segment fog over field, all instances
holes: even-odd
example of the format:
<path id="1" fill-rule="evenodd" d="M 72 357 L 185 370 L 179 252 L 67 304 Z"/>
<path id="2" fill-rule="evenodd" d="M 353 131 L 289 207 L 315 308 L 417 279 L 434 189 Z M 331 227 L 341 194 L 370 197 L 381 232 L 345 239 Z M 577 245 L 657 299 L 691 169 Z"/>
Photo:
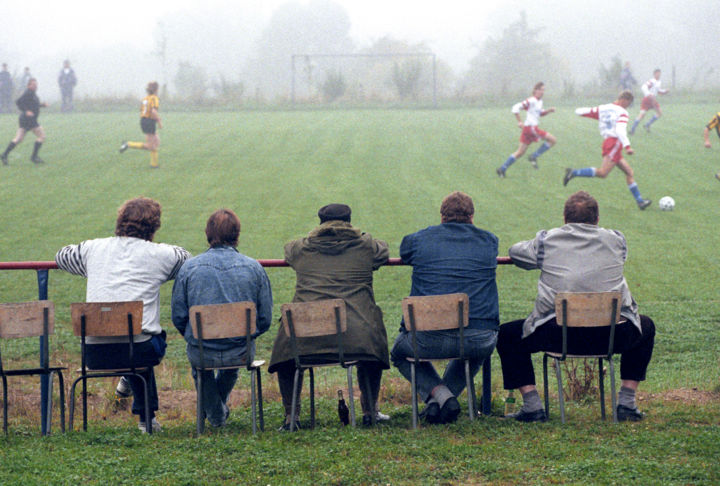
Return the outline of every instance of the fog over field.
<path id="1" fill-rule="evenodd" d="M 517 90 L 514 78 L 525 87 L 542 78 L 557 92 L 569 83 L 579 88 L 598 79 L 601 67 L 629 60 L 638 83 L 649 78 L 654 67 L 662 67 L 665 86 L 695 89 L 720 87 L 720 52 L 715 47 L 720 16 L 717 0 L 659 0 L 584 2 L 557 0 L 538 2 L 488 0 L 431 2 L 402 0 L 239 0 L 172 0 L 109 2 L 40 0 L 34 3 L 4 2 L 0 19 L 0 62 L 8 63 L 11 74 L 18 77 L 26 65 L 39 80 L 41 97 L 53 101 L 59 97 L 56 79 L 63 60 L 69 58 L 79 79 L 75 98 L 139 96 L 148 80 L 158 79 L 172 96 L 184 91 L 182 76 L 199 78 L 208 95 L 239 86 L 244 97 L 270 100 L 289 96 L 292 81 L 291 60 L 292 54 L 323 54 L 423 52 L 436 54 L 441 95 L 450 96 L 465 92 L 493 91 L 485 86 L 493 80 L 502 79 L 502 92 Z M 338 61 L 331 65 L 311 58 L 298 60 L 296 82 L 300 93 L 310 96 L 334 69 L 351 85 L 360 61 Z M 519 22 L 524 22 L 526 33 L 548 50 L 524 49 L 521 41 L 512 47 L 519 55 L 505 57 L 505 72 L 492 71 L 483 63 L 499 41 L 508 41 Z M 374 87 L 369 81 L 357 82 L 367 97 L 387 83 L 387 73 Z M 549 62 L 541 69 L 524 69 L 536 55 Z M 431 71 L 423 65 L 425 76 Z"/>

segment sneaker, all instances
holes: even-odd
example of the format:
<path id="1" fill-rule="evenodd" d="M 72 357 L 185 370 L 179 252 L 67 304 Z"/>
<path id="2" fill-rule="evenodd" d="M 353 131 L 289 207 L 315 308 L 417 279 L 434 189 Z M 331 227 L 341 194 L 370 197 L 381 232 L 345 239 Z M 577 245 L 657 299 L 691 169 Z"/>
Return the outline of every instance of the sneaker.
<path id="1" fill-rule="evenodd" d="M 371 427 L 378 424 L 376 419 L 375 424 L 373 424 L 373 421 L 371 415 L 363 415 L 362 420 L 362 426 L 365 427 Z"/>
<path id="2" fill-rule="evenodd" d="M 2 154 L 0 157 L 1 161 L 2 159 L 2 164 L 6 166 L 9 165 L 8 160 L 8 155 L 6 154 Z"/>
<path id="3" fill-rule="evenodd" d="M 31 157 L 31 161 L 36 164 L 40 164 L 44 163 L 44 160 L 38 156 L 33 156 L 35 157 Z"/>
<path id="4" fill-rule="evenodd" d="M 440 410 L 440 418 L 442 423 L 446 424 L 450 423 L 454 423 L 457 419 L 460 412 L 460 405 L 455 397 L 450 397 L 443 405 Z"/>
<path id="5" fill-rule="evenodd" d="M 640 210 L 644 210 L 645 209 L 649 206 L 651 205 L 652 201 L 648 199 L 643 199 L 637 202 L 637 203 Z"/>
<path id="6" fill-rule="evenodd" d="M 636 422 L 644 419 L 644 413 L 640 412 L 637 408 L 632 409 L 623 405 L 618 405 L 616 409 L 617 414 L 617 418 L 619 422 L 630 421 Z"/>
<path id="7" fill-rule="evenodd" d="M 161 167 L 158 165 L 152 165 L 151 163 L 150 168 L 153 169 L 157 169 Z"/>
<path id="8" fill-rule="evenodd" d="M 230 411 L 229 407 L 225 404 L 222 404 L 224 415 L 223 419 L 219 423 L 215 423 L 209 420 L 208 419 L 208 423 L 213 427 L 216 428 L 221 428 L 225 426 L 226 426 L 228 418 L 229 418 Z"/>
<path id="9" fill-rule="evenodd" d="M 132 397 L 133 393 L 128 380 L 123 376 L 119 381 L 116 388 L 115 393 L 117 398 L 127 398 Z"/>
<path id="10" fill-rule="evenodd" d="M 291 430 L 289 422 L 285 422 L 278 430 L 280 432 L 289 431 Z M 301 429 L 299 421 L 296 420 L 294 430 L 296 431 Z"/>
<path id="11" fill-rule="evenodd" d="M 163 429 L 159 423 L 155 417 L 153 417 L 151 423 L 151 429 L 153 433 L 159 432 Z M 142 433 L 146 433 L 146 422 L 142 421 L 141 420 L 138 424 L 139 429 Z"/>
<path id="12" fill-rule="evenodd" d="M 534 169 L 538 169 L 539 167 L 537 161 L 537 157 L 533 154 L 528 157 L 529 161 L 532 165 Z"/>
<path id="13" fill-rule="evenodd" d="M 435 401 L 431 401 L 433 402 L 429 402 L 421 414 L 420 414 L 428 424 L 436 424 L 441 423 L 440 413 L 440 409 L 439 404 Z"/>
<path id="14" fill-rule="evenodd" d="M 648 134 L 651 133 L 651 130 L 649 125 L 643 125 L 643 126 Z"/>
<path id="15" fill-rule="evenodd" d="M 119 152 L 122 153 L 128 149 L 128 145 L 127 141 L 123 141 L 121 144 L 120 149 L 119 147 Z"/>
<path id="16" fill-rule="evenodd" d="M 571 179 L 574 178 L 573 169 L 571 168 L 566 168 L 565 174 L 563 180 L 563 185 L 566 186 Z"/>
<path id="17" fill-rule="evenodd" d="M 497 175 L 501 178 L 505 178 L 505 174 L 506 170 L 501 167 L 500 167 L 496 169 L 496 171 Z"/>
<path id="18" fill-rule="evenodd" d="M 376 414 L 376 422 L 384 421 L 388 421 L 390 420 L 390 416 L 382 413 L 379 411 L 377 411 Z"/>
<path id="19" fill-rule="evenodd" d="M 534 422 L 543 422 L 547 421 L 547 416 L 543 408 L 532 412 L 527 412 L 522 410 L 512 414 L 505 415 L 505 418 L 512 418 L 518 421 L 527 423 Z"/>

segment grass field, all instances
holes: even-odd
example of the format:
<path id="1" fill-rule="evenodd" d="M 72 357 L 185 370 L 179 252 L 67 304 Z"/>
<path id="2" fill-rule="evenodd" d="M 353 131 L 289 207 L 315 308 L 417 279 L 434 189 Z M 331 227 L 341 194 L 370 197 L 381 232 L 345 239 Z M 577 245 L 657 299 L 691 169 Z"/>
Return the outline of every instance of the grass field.
<path id="1" fill-rule="evenodd" d="M 393 420 L 374 431 L 342 429 L 336 422 L 332 398 L 343 377 L 335 372 L 320 373 L 320 428 L 288 436 L 274 432 L 282 417 L 275 377 L 265 375 L 266 432 L 254 438 L 250 433 L 245 377 L 235 392 L 229 428 L 194 439 L 194 399 L 183 342 L 169 323 L 170 284 L 162 288 L 162 324 L 171 331 L 167 357 L 158 369 L 163 433 L 155 437 L 140 437 L 128 413 L 112 413 L 109 382 L 93 387 L 96 399 L 89 432 L 37 438 L 37 403 L 25 397 L 37 393 L 37 381 L 10 382 L 23 392 L 11 394 L 11 435 L 0 449 L 0 474 L 3 483 L 46 484 L 104 483 L 387 484 L 545 483 L 576 484 L 717 484 L 720 480 L 720 396 L 719 267 L 715 262 L 720 240 L 715 224 L 720 185 L 713 175 L 720 167 L 719 142 L 711 151 L 702 147 L 701 129 L 716 107 L 667 101 L 651 135 L 640 131 L 632 139 L 636 154 L 629 159 L 644 197 L 655 201 L 645 212 L 638 210 L 618 169 L 606 179 L 576 179 L 562 187 L 563 168 L 599 165 L 601 141 L 594 121 L 575 116 L 571 106 L 561 106 L 540 125 L 558 138 L 558 144 L 541 158 L 536 172 L 523 157 L 501 181 L 494 170 L 516 148 L 518 132 L 507 108 L 440 110 L 165 113 L 159 170 L 150 170 L 147 152 L 117 152 L 120 140 L 140 140 L 136 113 L 42 115 L 48 139 L 40 154 L 48 163 L 38 167 L 29 162 L 33 136 L 11 152 L 9 167 L 0 167 L 0 261 L 51 260 L 60 246 L 113 233 L 116 208 L 126 199 L 141 195 L 155 198 L 163 205 L 163 224 L 155 240 L 180 245 L 197 255 L 205 249 L 204 226 L 207 216 L 218 207 L 234 208 L 243 223 L 239 251 L 256 258 L 282 258 L 284 242 L 303 236 L 317 224 L 316 209 L 332 201 L 351 205 L 354 224 L 389 243 L 391 256 L 396 258 L 402 236 L 439 221 L 439 201 L 452 190 L 466 191 L 475 201 L 477 225 L 498 235 L 502 255 L 511 244 L 562 223 L 562 203 L 575 190 L 586 189 L 600 201 L 600 225 L 624 231 L 630 250 L 625 275 L 642 313 L 652 316 L 657 326 L 656 348 L 639 404 L 649 415 L 641 425 L 601 423 L 596 399 L 568 405 L 569 424 L 561 426 L 554 403 L 549 424 L 524 426 L 493 417 L 410 431 L 409 386 L 394 369 L 385 374 L 380 406 Z M 59 324 L 51 343 L 54 360 L 77 367 L 80 346 L 69 327 L 69 303 L 84 300 L 84 279 L 51 270 L 49 296 L 55 303 Z M 498 268 L 501 322 L 524 317 L 533 305 L 537 273 L 506 266 Z M 401 299 L 409 292 L 409 268 L 389 266 L 376 272 L 375 291 L 391 341 L 397 332 Z M 34 271 L 0 271 L 0 300 L 11 303 L 38 297 Z M 294 279 L 291 269 L 268 269 L 278 317 L 280 303 L 291 301 Z M 35 342 L 5 346 L 2 357 L 19 362 L 34 362 Z M 493 357 L 493 412 L 500 416 L 504 394 L 497 355 Z M 16 131 L 16 116 L 0 116 L 0 150 Z M 258 355 L 268 359 L 276 326 L 258 340 Z M 666 194 L 676 198 L 675 212 L 661 212 L 655 202 Z"/>

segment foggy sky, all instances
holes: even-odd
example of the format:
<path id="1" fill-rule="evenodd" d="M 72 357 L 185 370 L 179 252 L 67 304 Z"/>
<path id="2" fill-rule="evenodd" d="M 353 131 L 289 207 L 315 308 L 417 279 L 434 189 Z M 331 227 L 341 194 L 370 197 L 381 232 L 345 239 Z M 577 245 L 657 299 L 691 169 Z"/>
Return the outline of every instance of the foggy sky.
<path id="1" fill-rule="evenodd" d="M 672 67 L 676 68 L 678 85 L 719 86 L 720 54 L 714 47 L 720 18 L 716 0 L 681 2 L 666 0 L 640 1 L 608 0 L 591 4 L 569 0 L 552 0 L 540 3 L 515 0 L 422 2 L 403 0 L 326 0 L 346 9 L 350 22 L 350 36 L 356 49 L 362 49 L 386 35 L 412 43 L 425 43 L 461 79 L 471 59 L 489 36 L 496 38 L 525 11 L 531 28 L 542 28 L 540 38 L 569 69 L 576 82 L 583 83 L 596 77 L 600 64 L 608 65 L 613 55 L 631 61 L 635 76 L 642 83 L 655 67 L 662 67 L 667 85 Z M 211 80 L 221 75 L 236 81 L 252 77 L 247 65 L 259 52 L 258 41 L 275 11 L 290 2 L 279 0 L 203 0 L 158 0 L 148 3 L 138 0 L 108 3 L 73 0 L 62 2 L 39 0 L 33 3 L 4 2 L 0 19 L 0 62 L 8 62 L 11 74 L 28 65 L 39 81 L 41 97 L 51 101 L 59 97 L 56 78 L 64 58 L 70 59 L 79 79 L 76 96 L 137 96 L 150 78 L 170 83 L 181 60 L 202 66 Z M 164 69 L 156 53 L 159 25 L 168 34 L 167 63 Z M 293 3 L 305 6 L 314 0 L 298 0 Z"/>

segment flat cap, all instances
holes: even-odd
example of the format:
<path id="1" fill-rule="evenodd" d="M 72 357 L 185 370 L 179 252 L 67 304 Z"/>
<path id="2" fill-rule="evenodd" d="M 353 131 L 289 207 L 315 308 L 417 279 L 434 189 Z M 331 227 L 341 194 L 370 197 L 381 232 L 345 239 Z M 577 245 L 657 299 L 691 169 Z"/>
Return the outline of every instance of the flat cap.
<path id="1" fill-rule="evenodd" d="M 349 222 L 351 221 L 351 208 L 344 204 L 332 203 L 334 204 L 329 204 L 319 209 L 318 214 L 321 223 L 333 220 L 339 220 Z"/>

